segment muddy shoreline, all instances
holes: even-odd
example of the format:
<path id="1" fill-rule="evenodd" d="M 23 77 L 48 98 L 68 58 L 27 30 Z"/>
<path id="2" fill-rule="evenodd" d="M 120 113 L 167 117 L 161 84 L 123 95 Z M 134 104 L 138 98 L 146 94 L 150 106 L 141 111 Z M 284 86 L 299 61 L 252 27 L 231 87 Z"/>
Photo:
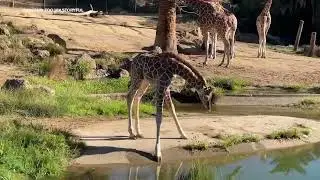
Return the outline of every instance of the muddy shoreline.
<path id="1" fill-rule="evenodd" d="M 197 158 L 208 158 L 222 155 L 245 154 L 251 154 L 255 152 L 285 148 L 293 147 L 316 143 L 320 141 L 320 122 L 307 119 L 281 116 L 200 116 L 196 117 L 179 117 L 183 128 L 189 137 L 187 140 L 178 139 L 179 135 L 170 117 L 165 118 L 161 131 L 162 138 L 161 140 L 163 159 L 163 163 L 168 163 L 176 161 L 189 160 Z M 74 130 L 74 133 L 78 135 L 85 143 L 88 147 L 81 157 L 73 160 L 72 167 L 93 167 L 122 164 L 122 165 L 129 164 L 151 164 L 155 163 L 152 158 L 154 148 L 155 134 L 154 120 L 151 118 L 141 120 L 141 128 L 145 136 L 144 139 L 132 140 L 126 139 L 127 131 L 127 120 L 119 120 L 108 122 L 103 122 Z M 222 149 L 210 149 L 205 151 L 192 153 L 180 147 L 198 140 L 209 142 L 217 142 L 217 139 L 211 138 L 218 133 L 225 132 L 232 134 L 239 134 L 250 133 L 258 135 L 262 137 L 273 131 L 288 128 L 295 124 L 302 124 L 311 128 L 311 134 L 301 139 L 289 140 L 274 140 L 264 139 L 256 143 L 249 143 L 239 144 L 228 148 L 228 152 Z"/>

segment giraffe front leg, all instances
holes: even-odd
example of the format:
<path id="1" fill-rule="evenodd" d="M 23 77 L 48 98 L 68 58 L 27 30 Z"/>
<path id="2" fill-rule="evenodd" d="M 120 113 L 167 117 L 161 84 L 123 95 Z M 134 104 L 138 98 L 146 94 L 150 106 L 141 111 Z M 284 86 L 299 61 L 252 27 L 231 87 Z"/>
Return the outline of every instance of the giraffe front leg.
<path id="1" fill-rule="evenodd" d="M 207 32 L 206 35 L 205 39 L 204 37 L 205 41 L 205 45 L 206 53 L 205 61 L 203 62 L 203 66 L 207 65 L 208 58 L 209 56 L 209 51 L 208 53 L 209 49 L 209 42 L 210 32 Z"/>
<path id="2" fill-rule="evenodd" d="M 157 162 L 161 162 L 162 158 L 161 152 L 160 137 L 160 131 L 162 120 L 163 109 L 164 93 L 164 89 L 158 89 L 157 95 L 156 98 L 157 98 L 156 103 L 156 139 L 155 154 L 156 160 Z"/>
<path id="3" fill-rule="evenodd" d="M 176 126 L 181 138 L 184 139 L 188 139 L 188 138 L 182 129 L 182 128 L 178 120 L 172 99 L 170 93 L 169 89 L 168 91 L 167 89 L 165 97 L 165 102 L 170 112 L 174 119 Z"/>
<path id="4" fill-rule="evenodd" d="M 210 57 L 212 59 L 216 59 L 216 52 L 217 38 L 217 33 L 213 33 L 212 38 L 211 54 Z"/>

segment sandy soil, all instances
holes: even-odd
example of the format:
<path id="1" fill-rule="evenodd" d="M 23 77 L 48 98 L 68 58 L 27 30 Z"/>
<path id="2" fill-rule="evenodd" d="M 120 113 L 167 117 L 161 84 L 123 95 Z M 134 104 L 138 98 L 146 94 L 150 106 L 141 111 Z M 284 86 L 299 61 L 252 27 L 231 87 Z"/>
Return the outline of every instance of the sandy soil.
<path id="1" fill-rule="evenodd" d="M 279 116 L 215 116 L 213 117 L 201 115 L 203 116 L 180 117 L 183 128 L 189 138 L 188 140 L 179 139 L 179 135 L 171 118 L 165 118 L 161 131 L 161 142 L 163 157 L 163 162 L 167 162 L 198 157 L 205 157 L 218 155 L 228 153 L 220 149 L 213 149 L 199 153 L 191 153 L 181 148 L 181 146 L 192 143 L 196 140 L 208 142 L 215 142 L 219 141 L 213 137 L 220 133 L 225 134 L 241 134 L 248 133 L 258 135 L 262 137 L 276 130 L 289 128 L 297 124 L 302 124 L 312 128 L 311 135 L 300 140 L 281 141 L 275 140 L 263 140 L 257 143 L 242 144 L 229 148 L 229 153 L 247 153 L 260 150 L 281 148 L 295 146 L 310 143 L 318 142 L 320 138 L 320 122 L 305 119 Z M 127 120 L 117 120 L 105 122 L 99 122 L 80 128 L 74 129 L 73 132 L 79 136 L 84 141 L 88 147 L 82 156 L 74 160 L 74 165 L 88 165 L 142 163 L 151 163 L 155 144 L 155 124 L 154 119 L 145 119 L 141 121 L 141 129 L 146 138 L 135 140 L 128 139 L 127 124 Z"/>
<path id="2" fill-rule="evenodd" d="M 142 47 L 153 45 L 155 34 L 155 30 L 147 26 L 143 26 L 149 19 L 148 17 L 119 15 L 109 15 L 101 18 L 81 17 L 58 15 L 54 15 L 46 13 L 20 9 L 1 8 L 0 12 L 5 20 L 11 21 L 18 26 L 25 26 L 33 24 L 49 33 L 55 33 L 61 35 L 67 42 L 67 46 L 69 50 L 83 50 L 131 52 L 141 51 Z M 256 58 L 257 52 L 257 45 L 245 43 L 237 42 L 236 47 L 237 56 L 232 62 L 230 68 L 217 67 L 218 62 L 222 59 L 222 54 L 219 54 L 217 60 L 213 61 L 209 61 L 209 66 L 204 68 L 198 65 L 204 60 L 204 55 L 194 55 L 189 57 L 192 64 L 196 65 L 200 72 L 209 77 L 216 76 L 229 76 L 247 79 L 255 84 L 264 85 L 281 85 L 304 84 L 308 85 L 320 83 L 320 61 L 316 58 L 312 58 L 296 55 L 280 53 L 268 50 L 268 54 L 266 59 L 260 59 Z M 218 43 L 218 49 L 222 49 L 221 43 Z"/>

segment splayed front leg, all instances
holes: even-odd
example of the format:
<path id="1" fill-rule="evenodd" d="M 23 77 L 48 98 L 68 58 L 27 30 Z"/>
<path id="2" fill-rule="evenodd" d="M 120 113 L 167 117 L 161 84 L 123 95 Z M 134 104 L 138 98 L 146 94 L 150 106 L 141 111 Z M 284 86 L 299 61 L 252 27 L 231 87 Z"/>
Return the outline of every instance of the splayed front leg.
<path id="1" fill-rule="evenodd" d="M 165 98 L 165 102 L 170 112 L 170 113 L 173 117 L 178 131 L 180 135 L 180 138 L 184 139 L 188 139 L 187 135 L 186 135 L 182 129 L 182 128 L 178 120 L 172 99 L 170 94 L 170 90 L 169 89 L 166 91 Z"/>
<path id="2" fill-rule="evenodd" d="M 167 85 L 165 88 L 159 87 L 156 93 L 156 140 L 155 153 L 155 157 L 157 162 L 161 162 L 162 158 L 161 152 L 160 137 L 160 131 L 162 120 L 163 108 L 163 104 L 165 93 L 165 89 L 167 89 Z"/>

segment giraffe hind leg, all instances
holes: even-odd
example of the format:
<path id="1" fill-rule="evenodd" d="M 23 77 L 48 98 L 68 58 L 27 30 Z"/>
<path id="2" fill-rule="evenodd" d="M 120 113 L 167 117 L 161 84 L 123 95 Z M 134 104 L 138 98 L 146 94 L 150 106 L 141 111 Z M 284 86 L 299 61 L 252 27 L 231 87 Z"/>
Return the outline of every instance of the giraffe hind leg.
<path id="1" fill-rule="evenodd" d="M 140 102 L 142 97 L 145 93 L 147 90 L 149 86 L 149 81 L 148 83 L 145 79 L 141 84 L 137 92 L 137 94 L 134 101 L 135 101 L 134 103 L 136 108 L 135 111 L 135 122 L 136 134 L 137 132 L 136 138 L 144 138 L 143 134 L 141 132 L 140 127 L 139 110 Z"/>
<path id="2" fill-rule="evenodd" d="M 129 91 L 127 95 L 127 99 L 128 115 L 128 126 L 129 138 L 135 139 L 136 137 L 134 133 L 133 133 L 132 116 L 133 102 L 140 86 L 142 82 L 142 79 L 135 79 L 131 77 L 131 83 Z"/>
<path id="3" fill-rule="evenodd" d="M 224 53 L 223 58 L 221 62 L 218 66 L 222 66 L 223 65 L 225 60 L 225 56 L 227 56 L 227 60 L 229 65 L 229 60 L 230 54 L 229 49 L 230 51 L 230 46 L 229 39 L 225 37 L 223 40 L 224 46 Z"/>

